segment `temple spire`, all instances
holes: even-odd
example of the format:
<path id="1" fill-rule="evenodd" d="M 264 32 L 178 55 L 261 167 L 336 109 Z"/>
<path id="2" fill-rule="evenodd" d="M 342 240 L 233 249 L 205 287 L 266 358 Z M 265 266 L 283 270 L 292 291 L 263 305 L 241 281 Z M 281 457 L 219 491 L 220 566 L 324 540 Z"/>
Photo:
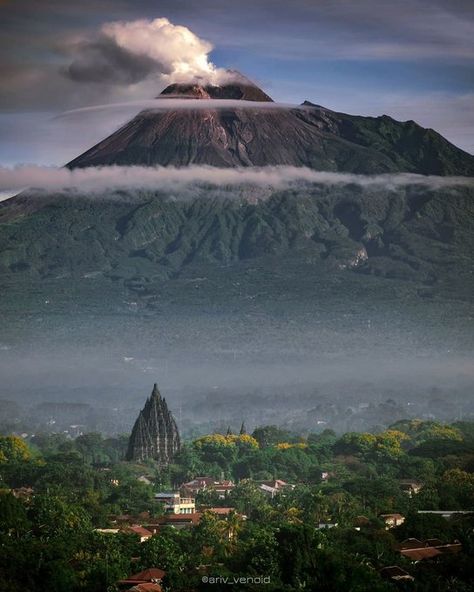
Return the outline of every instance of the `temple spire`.
<path id="1" fill-rule="evenodd" d="M 175 454 L 180 448 L 180 437 L 176 423 L 168 408 L 165 399 L 161 397 L 157 384 L 155 382 L 151 396 L 147 398 L 145 405 L 141 411 L 134 425 L 129 441 L 126 460 L 142 461 L 148 459 L 153 459 L 159 462 L 162 466 L 169 464 Z"/>

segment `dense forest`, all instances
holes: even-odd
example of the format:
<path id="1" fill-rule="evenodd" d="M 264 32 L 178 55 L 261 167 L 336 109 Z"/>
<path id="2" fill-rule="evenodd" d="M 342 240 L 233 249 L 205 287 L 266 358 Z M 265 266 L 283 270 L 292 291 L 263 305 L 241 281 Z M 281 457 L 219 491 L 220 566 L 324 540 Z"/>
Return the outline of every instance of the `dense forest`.
<path id="1" fill-rule="evenodd" d="M 160 470 L 152 461 L 140 465 L 123 461 L 127 437 L 105 439 L 95 432 L 71 439 L 56 433 L 24 439 L 16 435 L 0 436 L 0 592 L 104 592 L 117 590 L 117 582 L 130 574 L 151 567 L 164 569 L 163 591 L 226 590 L 225 577 L 242 576 L 251 580 L 233 587 L 238 590 L 385 591 L 400 589 L 422 592 L 462 592 L 474 589 L 474 512 L 474 468 L 474 423 L 460 422 L 451 425 L 409 420 L 397 422 L 385 431 L 376 434 L 352 432 L 339 436 L 329 430 L 306 437 L 272 426 L 257 427 L 252 434 L 210 434 L 185 443 L 171 466 Z M 110 527 L 113 516 L 131 515 L 151 521 L 163 515 L 163 506 L 154 499 L 155 492 L 174 490 L 199 475 L 230 480 L 236 485 L 224 498 L 212 490 L 199 492 L 195 501 L 201 520 L 189 529 L 166 526 L 142 543 L 138 535 L 124 530 L 111 535 L 96 530 Z M 462 551 L 414 561 L 400 553 L 400 544 L 408 539 L 436 540 L 438 546 L 454 543 Z M 275 495 L 265 495 L 258 483 L 278 479 L 290 484 Z M 398 581 L 383 576 L 388 566 L 398 566 L 408 576 Z M 404 522 L 388 528 L 384 515 L 400 514 Z M 218 507 L 233 508 L 224 521 L 209 509 Z M 409 492 L 400 485 L 411 481 L 421 486 L 416 492 Z M 459 511 L 450 517 L 424 512 L 439 510 Z"/>

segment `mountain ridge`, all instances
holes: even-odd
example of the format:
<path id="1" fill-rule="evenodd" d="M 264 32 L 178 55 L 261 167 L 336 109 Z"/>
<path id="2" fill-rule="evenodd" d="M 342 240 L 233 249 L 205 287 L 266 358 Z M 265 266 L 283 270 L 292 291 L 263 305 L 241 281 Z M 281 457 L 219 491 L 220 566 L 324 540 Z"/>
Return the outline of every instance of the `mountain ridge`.
<path id="1" fill-rule="evenodd" d="M 402 286 L 422 302 L 436 299 L 441 292 L 450 300 L 472 301 L 474 237 L 474 188 L 468 185 L 462 187 L 453 185 L 433 186 L 418 184 L 400 186 L 378 185 L 304 183 L 284 189 L 192 184 L 182 192 L 158 186 L 148 191 L 105 191 L 98 195 L 55 193 L 36 195 L 26 192 L 0 205 L 0 276 L 18 287 L 19 293 L 32 298 L 43 282 L 56 281 L 59 290 L 68 290 L 71 283 L 80 294 L 85 283 L 99 280 L 138 295 L 156 295 L 185 276 L 214 276 L 219 284 L 221 275 L 227 273 L 226 283 L 219 288 L 224 296 L 234 291 L 232 273 L 242 273 L 241 289 L 267 293 L 276 269 L 279 277 L 292 279 L 287 302 L 300 299 L 314 307 L 314 285 L 319 293 L 326 282 L 340 282 L 342 293 L 351 293 L 351 286 L 376 285 L 383 291 Z M 200 108 L 142 112 L 106 139 L 69 164 L 70 168 L 103 165 L 173 165 L 201 164 L 222 167 L 286 164 L 322 170 L 370 174 L 403 172 L 445 175 L 473 175 L 473 157 L 461 151 L 432 130 L 425 130 L 412 121 L 398 122 L 388 116 L 370 117 L 347 115 L 308 103 L 297 109 L 258 100 L 253 108 L 232 98 L 227 108 L 209 109 L 207 103 Z M 171 88 L 165 97 L 177 92 L 196 94 L 209 101 L 210 92 L 201 86 Z M 246 265 L 260 269 L 256 280 L 247 278 Z M 295 267 L 315 279 L 313 284 L 294 274 Z M 216 294 L 208 293 L 207 301 L 212 302 Z"/>
<path id="2" fill-rule="evenodd" d="M 145 192 L 136 197 L 122 193 L 107 200 L 88 197 L 49 196 L 35 211 L 23 216 L 21 209 L 12 216 L 9 207 L 0 209 L 0 272 L 34 278 L 62 276 L 79 277 L 92 271 L 126 282 L 136 276 L 170 278 L 176 277 L 192 264 L 219 266 L 271 256 L 282 257 L 282 268 L 286 257 L 299 256 L 315 265 L 324 265 L 327 272 L 336 269 L 397 279 L 409 279 L 430 284 L 445 276 L 449 267 L 469 267 L 474 249 L 474 189 L 466 187 L 434 189 L 411 186 L 393 189 L 383 187 L 357 188 L 350 184 L 340 187 L 324 187 L 314 183 L 293 189 L 271 191 L 262 199 L 250 200 L 237 191 L 200 188 L 192 189 L 191 197 L 180 200 L 170 199 L 165 192 Z"/>
<path id="3" fill-rule="evenodd" d="M 428 175 L 455 175 L 474 176 L 474 157 L 456 147 L 435 131 L 421 127 L 413 121 L 400 122 L 388 116 L 370 117 L 349 115 L 330 110 L 307 101 L 298 108 L 275 104 L 269 96 L 254 85 L 240 82 L 219 86 L 192 84 L 169 85 L 161 94 L 161 98 L 178 97 L 183 100 L 198 99 L 229 99 L 229 106 L 216 103 L 216 108 L 186 108 L 161 110 L 157 99 L 157 110 L 144 110 L 112 134 L 67 164 L 70 169 L 104 165 L 187 166 L 191 164 L 204 164 L 219 167 L 286 165 L 311 168 L 315 170 L 369 174 L 407 172 Z M 238 101 L 252 101 L 256 106 L 250 106 Z M 271 103 L 272 108 L 263 108 Z"/>

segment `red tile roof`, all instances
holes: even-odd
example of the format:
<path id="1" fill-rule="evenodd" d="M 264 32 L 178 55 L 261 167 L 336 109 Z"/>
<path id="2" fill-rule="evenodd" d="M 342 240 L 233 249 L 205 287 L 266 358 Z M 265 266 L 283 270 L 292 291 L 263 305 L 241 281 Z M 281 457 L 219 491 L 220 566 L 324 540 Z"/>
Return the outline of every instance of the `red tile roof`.
<path id="1" fill-rule="evenodd" d="M 156 579 L 163 579 L 167 572 L 159 568 L 148 568 L 132 576 L 135 579 L 140 579 L 147 582 Z"/>
<path id="2" fill-rule="evenodd" d="M 427 539 L 424 541 L 426 546 L 438 546 L 443 545 L 443 543 L 440 539 L 434 538 L 430 539 Z"/>
<path id="3" fill-rule="evenodd" d="M 125 528 L 126 533 L 127 532 L 132 532 L 140 536 L 141 537 L 151 537 L 153 533 L 142 526 L 136 525 L 133 526 L 130 526 Z"/>
<path id="4" fill-rule="evenodd" d="M 456 543 L 451 543 L 437 546 L 436 548 L 442 552 L 443 553 L 457 553 L 461 551 L 462 551 L 462 544 L 459 542 L 454 542 Z"/>
<path id="5" fill-rule="evenodd" d="M 277 489 L 279 489 L 288 486 L 289 484 L 282 480 L 277 479 L 275 480 L 266 480 L 259 482 L 263 485 Z"/>
<path id="6" fill-rule="evenodd" d="M 216 507 L 212 508 L 209 508 L 207 511 L 214 513 L 218 515 L 228 515 L 232 512 L 235 512 L 235 508 L 229 507 Z"/>
<path id="7" fill-rule="evenodd" d="M 196 477 L 196 478 L 186 483 L 183 483 L 180 487 L 180 489 L 189 491 L 195 493 L 203 489 L 207 489 L 207 488 L 218 491 L 227 491 L 231 490 L 235 487 L 234 483 L 230 480 L 226 480 L 218 481 L 210 477 Z"/>
<path id="8" fill-rule="evenodd" d="M 401 554 L 413 560 L 417 560 L 429 558 L 448 553 L 459 553 L 462 549 L 462 544 L 457 540 L 452 543 L 443 544 L 439 539 L 430 539 L 423 541 L 414 538 L 410 538 L 400 543 L 397 547 Z"/>
<path id="9" fill-rule="evenodd" d="M 424 547 L 424 543 L 421 541 L 415 538 L 408 538 L 401 542 L 398 546 L 399 550 L 411 549 L 415 549 L 419 548 Z"/>
<path id="10" fill-rule="evenodd" d="M 404 516 L 398 513 L 390 513 L 386 514 L 382 514 L 381 513 L 380 518 L 385 519 L 391 519 L 391 518 L 399 520 L 402 519 L 404 519 Z"/>
<path id="11" fill-rule="evenodd" d="M 136 585 L 131 588 L 129 592 L 162 592 L 162 588 L 159 584 L 153 583 L 142 583 Z"/>
<path id="12" fill-rule="evenodd" d="M 416 549 L 406 549 L 401 551 L 402 555 L 413 561 L 419 561 L 425 559 L 430 559 L 441 555 L 441 551 L 440 551 L 434 547 L 424 547 Z"/>
<path id="13" fill-rule="evenodd" d="M 198 524 L 200 520 L 201 516 L 201 512 L 194 512 L 196 513 L 182 514 L 168 514 L 164 516 L 164 517 L 160 519 L 160 524 L 175 523 L 189 523 Z"/>
<path id="14" fill-rule="evenodd" d="M 136 574 L 134 574 L 125 579 L 118 582 L 120 584 L 128 584 L 133 585 L 149 583 L 155 583 L 159 582 L 163 579 L 166 574 L 166 572 L 158 568 L 149 568 Z"/>

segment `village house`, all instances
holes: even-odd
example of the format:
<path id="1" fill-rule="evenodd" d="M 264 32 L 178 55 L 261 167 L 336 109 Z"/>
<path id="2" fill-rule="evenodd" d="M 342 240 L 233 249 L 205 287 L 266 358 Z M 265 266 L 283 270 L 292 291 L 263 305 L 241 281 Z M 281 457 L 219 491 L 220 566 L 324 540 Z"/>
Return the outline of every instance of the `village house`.
<path id="1" fill-rule="evenodd" d="M 204 491 L 215 491 L 220 499 L 224 499 L 228 494 L 231 491 L 235 488 L 235 484 L 230 480 L 216 480 L 211 477 L 197 477 L 187 483 L 183 483 L 180 487 L 180 491 L 187 496 L 195 496 Z"/>
<path id="2" fill-rule="evenodd" d="M 195 499 L 190 497 L 181 497 L 180 492 L 162 492 L 154 494 L 155 500 L 163 504 L 166 513 L 177 514 L 190 514 L 194 513 L 196 509 L 195 504 Z"/>
<path id="3" fill-rule="evenodd" d="M 152 481 L 145 475 L 142 475 L 138 477 L 137 480 L 138 481 L 146 485 L 152 485 Z"/>
<path id="4" fill-rule="evenodd" d="M 34 491 L 33 488 L 29 487 L 18 487 L 20 488 L 15 488 L 11 490 L 11 492 L 15 498 L 20 499 L 26 501 L 30 501 L 34 495 Z"/>
<path id="5" fill-rule="evenodd" d="M 395 583 L 402 582 L 413 582 L 415 578 L 399 566 L 388 566 L 383 568 L 379 572 L 382 578 L 391 581 Z"/>
<path id="6" fill-rule="evenodd" d="M 162 585 L 151 583 L 142 583 L 134 586 L 127 591 L 130 592 L 162 592 L 163 590 L 161 586 Z"/>
<path id="7" fill-rule="evenodd" d="M 317 529 L 320 530 L 328 530 L 330 529 L 338 526 L 338 523 L 334 522 L 324 521 L 320 521 L 318 524 Z"/>
<path id="8" fill-rule="evenodd" d="M 139 535 L 141 544 L 147 540 L 152 537 L 153 533 L 149 530 L 138 524 L 134 524 L 132 525 L 123 525 L 119 528 L 97 528 L 93 530 L 98 533 L 106 535 L 114 535 L 120 533 L 120 532 Z"/>
<path id="9" fill-rule="evenodd" d="M 231 507 L 213 507 L 206 510 L 206 511 L 210 512 L 220 517 L 224 517 L 227 518 L 231 513 L 236 512 L 235 508 Z M 241 515 L 239 514 L 239 516 L 243 516 Z"/>
<path id="10" fill-rule="evenodd" d="M 385 527 L 387 530 L 391 528 L 397 527 L 405 522 L 405 517 L 398 513 L 391 513 L 387 514 L 383 514 L 379 516 L 381 520 L 385 523 Z"/>
<path id="11" fill-rule="evenodd" d="M 131 525 L 133 526 L 128 526 L 122 529 L 122 532 L 134 534 L 138 535 L 141 543 L 145 542 L 153 536 L 153 533 L 149 530 L 140 525 Z"/>
<path id="12" fill-rule="evenodd" d="M 199 524 L 201 517 L 201 512 L 192 512 L 194 513 L 178 514 L 169 513 L 161 517 L 154 519 L 152 522 L 144 524 L 147 530 L 148 530 L 154 534 L 158 534 L 160 529 L 165 526 L 170 526 L 178 530 L 191 528 Z"/>
<path id="13" fill-rule="evenodd" d="M 454 517 L 461 517 L 469 515 L 474 513 L 474 511 L 470 510 L 418 510 L 418 514 L 431 514 L 435 515 L 440 516 L 448 520 Z"/>
<path id="14" fill-rule="evenodd" d="M 94 531 L 100 534 L 111 535 L 117 534 L 121 531 L 120 530 L 119 528 L 95 528 Z"/>
<path id="15" fill-rule="evenodd" d="M 124 590 L 136 592 L 161 592 L 162 590 L 161 585 L 162 581 L 166 574 L 166 572 L 158 568 L 150 568 L 138 573 L 132 575 L 125 579 L 117 581 L 117 585 L 120 590 Z"/>
<path id="16" fill-rule="evenodd" d="M 462 544 L 457 540 L 452 543 L 443 543 L 438 539 L 429 539 L 424 541 L 414 538 L 410 538 L 403 541 L 398 545 L 398 549 L 401 555 L 413 562 L 417 562 L 423 560 L 434 559 L 447 554 L 456 554 L 462 551 Z"/>
<path id="17" fill-rule="evenodd" d="M 259 483 L 259 490 L 263 493 L 269 497 L 273 499 L 277 494 L 282 493 L 286 489 L 294 489 L 295 485 L 289 484 L 282 480 L 277 479 L 275 480 L 267 481 L 263 481 Z"/>
<path id="18" fill-rule="evenodd" d="M 368 517 L 360 515 L 355 518 L 354 517 L 353 525 L 355 529 L 355 530 L 360 531 L 362 527 L 363 528 L 367 527 L 370 525 L 370 521 Z"/>
<path id="19" fill-rule="evenodd" d="M 419 493 L 423 487 L 423 483 L 417 480 L 409 479 L 400 479 L 399 482 L 400 487 L 410 498 Z"/>
<path id="20" fill-rule="evenodd" d="M 109 515 L 109 520 L 111 524 L 123 526 L 127 525 L 130 526 L 138 524 L 142 524 L 146 521 L 150 519 L 150 514 L 147 510 L 134 515 L 125 514 L 119 515 Z"/>

